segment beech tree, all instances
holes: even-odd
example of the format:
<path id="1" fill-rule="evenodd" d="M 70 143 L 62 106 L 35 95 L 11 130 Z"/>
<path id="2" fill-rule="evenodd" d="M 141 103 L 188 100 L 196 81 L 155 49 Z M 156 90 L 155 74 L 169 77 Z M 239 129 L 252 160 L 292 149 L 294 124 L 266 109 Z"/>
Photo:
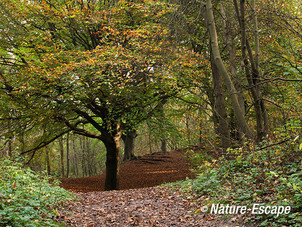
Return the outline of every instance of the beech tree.
<path id="1" fill-rule="evenodd" d="M 13 1 L 5 0 L 0 2 L 1 20 L 8 26 L 1 30 L 1 99 L 10 105 L 7 109 L 15 109 L 22 114 L 22 119 L 32 122 L 37 125 L 45 124 L 51 132 L 47 138 L 36 146 L 22 153 L 33 152 L 63 135 L 71 131 L 77 134 L 100 140 L 104 143 L 107 151 L 106 162 L 106 177 L 105 190 L 118 189 L 119 175 L 119 162 L 120 140 L 124 129 L 131 128 L 150 115 L 166 99 L 176 91 L 173 75 L 185 60 L 184 54 L 178 54 L 168 38 L 168 31 L 160 24 L 161 19 L 169 9 L 164 3 L 157 1 L 57 1 Z"/>

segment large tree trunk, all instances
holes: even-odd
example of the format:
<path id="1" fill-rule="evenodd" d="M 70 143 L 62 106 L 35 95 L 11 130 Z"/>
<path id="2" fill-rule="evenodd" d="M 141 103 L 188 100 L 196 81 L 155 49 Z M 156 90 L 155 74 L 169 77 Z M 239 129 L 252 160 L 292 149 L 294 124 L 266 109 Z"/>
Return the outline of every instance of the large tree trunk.
<path id="1" fill-rule="evenodd" d="M 217 67 L 220 75 L 222 76 L 224 80 L 229 93 L 232 105 L 236 119 L 238 122 L 239 126 L 248 138 L 253 139 L 254 139 L 254 136 L 249 127 L 244 117 L 244 114 L 239 104 L 238 99 L 236 95 L 237 92 L 231 79 L 227 71 L 221 58 L 220 51 L 218 45 L 217 35 L 215 22 L 214 18 L 212 5 L 211 0 L 207 0 L 206 3 L 206 17 L 208 25 L 208 27 L 210 35 L 211 44 L 214 60 Z"/>
<path id="2" fill-rule="evenodd" d="M 133 160 L 137 158 L 136 157 L 134 154 L 134 142 L 137 135 L 136 129 L 132 131 L 128 131 L 126 135 L 122 135 L 122 138 L 125 146 L 124 147 L 124 154 L 123 161 Z"/>
<path id="3" fill-rule="evenodd" d="M 116 131 L 114 134 L 110 133 L 105 133 L 107 134 L 103 136 L 106 138 L 102 141 L 105 145 L 107 153 L 106 154 L 106 172 L 105 189 L 106 191 L 113 190 L 118 190 L 119 188 L 119 167 L 120 161 L 119 163 L 120 142 L 122 134 L 121 122 L 120 122 L 118 123 L 117 124 Z"/>
<path id="4" fill-rule="evenodd" d="M 211 53 L 211 62 L 212 74 L 214 89 L 215 100 L 214 105 L 214 114 L 215 114 L 218 121 L 217 127 L 218 129 L 218 133 L 221 139 L 222 149 L 226 149 L 231 146 L 230 135 L 229 121 L 228 118 L 226 108 L 224 97 L 224 95 L 221 78 L 213 57 L 212 50 Z"/>
<path id="5" fill-rule="evenodd" d="M 167 140 L 166 139 L 162 139 L 161 142 L 161 152 L 166 153 L 167 153 Z"/>

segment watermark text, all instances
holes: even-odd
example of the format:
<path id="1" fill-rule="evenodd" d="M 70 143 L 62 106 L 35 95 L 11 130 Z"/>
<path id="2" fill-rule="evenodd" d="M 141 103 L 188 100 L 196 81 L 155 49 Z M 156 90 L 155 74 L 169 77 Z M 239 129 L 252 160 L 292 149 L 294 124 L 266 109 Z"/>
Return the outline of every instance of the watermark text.
<path id="1" fill-rule="evenodd" d="M 213 204 L 211 205 L 210 210 L 208 206 L 203 206 L 201 209 L 202 212 L 206 212 L 208 211 L 212 214 L 243 214 L 250 213 L 254 215 L 259 215 L 264 214 L 268 215 L 271 214 L 276 216 L 277 217 L 282 214 L 289 214 L 291 210 L 291 206 L 275 206 L 263 205 L 256 203 L 249 206 L 245 206 L 235 205 Z"/>

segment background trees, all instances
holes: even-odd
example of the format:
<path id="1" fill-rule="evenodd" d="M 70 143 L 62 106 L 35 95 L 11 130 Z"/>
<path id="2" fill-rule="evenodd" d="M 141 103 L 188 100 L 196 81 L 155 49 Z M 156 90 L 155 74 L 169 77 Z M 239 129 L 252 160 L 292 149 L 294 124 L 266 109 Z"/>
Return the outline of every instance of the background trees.
<path id="1" fill-rule="evenodd" d="M 17 2 L 4 1 L 1 6 L 10 27 L 4 30 L 2 51 L 7 55 L 13 55 L 8 59 L 4 59 L 10 67 L 3 68 L 1 75 L 5 98 L 14 104 L 22 113 L 24 118 L 30 118 L 35 127 L 41 128 L 44 132 L 42 141 L 34 148 L 23 153 L 33 152 L 63 135 L 71 131 L 80 135 L 101 140 L 104 144 L 107 152 L 106 165 L 106 189 L 118 189 L 119 156 L 120 142 L 123 131 L 131 129 L 153 112 L 161 102 L 169 97 L 171 92 L 175 92 L 173 86 L 169 81 L 175 69 L 171 67 L 172 62 L 179 58 L 176 52 L 167 36 L 168 32 L 159 22 L 160 18 L 164 16 L 167 7 L 159 2 L 134 3 L 121 1 L 116 3 L 90 2 L 41 1 L 33 2 Z M 63 159 L 63 146 L 61 142 L 60 148 Z"/>
<path id="2" fill-rule="evenodd" d="M 297 1 L 185 1 L 172 0 L 166 1 L 14 1 L 4 0 L 0 3 L 1 17 L 0 37 L 1 41 L 0 74 L 1 91 L 0 92 L 2 145 L 10 156 L 14 152 L 28 154 L 29 159 L 38 152 L 41 156 L 32 159 L 37 163 L 44 163 L 41 168 L 47 166 L 48 171 L 63 176 L 83 176 L 95 174 L 103 170 L 102 161 L 106 152 L 107 189 L 118 188 L 118 170 L 121 138 L 124 137 L 126 160 L 146 152 L 165 151 L 185 146 L 207 144 L 214 149 L 243 145 L 244 141 L 257 142 L 271 138 L 276 128 L 287 127 L 287 123 L 292 120 L 300 122 L 301 102 L 301 10 Z"/>

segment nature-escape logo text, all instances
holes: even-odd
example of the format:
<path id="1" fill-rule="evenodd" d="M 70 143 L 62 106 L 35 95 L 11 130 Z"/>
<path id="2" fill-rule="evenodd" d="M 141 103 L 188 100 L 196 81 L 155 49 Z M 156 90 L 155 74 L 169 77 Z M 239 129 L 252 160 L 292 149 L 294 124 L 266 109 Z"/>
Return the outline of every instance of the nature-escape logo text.
<path id="1" fill-rule="evenodd" d="M 250 213 L 254 215 L 259 215 L 264 214 L 268 215 L 271 214 L 276 216 L 277 217 L 282 214 L 289 214 L 291 210 L 291 206 L 275 206 L 263 205 L 256 203 L 251 205 L 253 206 L 241 206 L 218 204 L 212 204 L 210 208 L 210 211 L 208 206 L 204 206 L 200 209 L 204 213 L 208 211 L 212 214 L 243 214 Z"/>

